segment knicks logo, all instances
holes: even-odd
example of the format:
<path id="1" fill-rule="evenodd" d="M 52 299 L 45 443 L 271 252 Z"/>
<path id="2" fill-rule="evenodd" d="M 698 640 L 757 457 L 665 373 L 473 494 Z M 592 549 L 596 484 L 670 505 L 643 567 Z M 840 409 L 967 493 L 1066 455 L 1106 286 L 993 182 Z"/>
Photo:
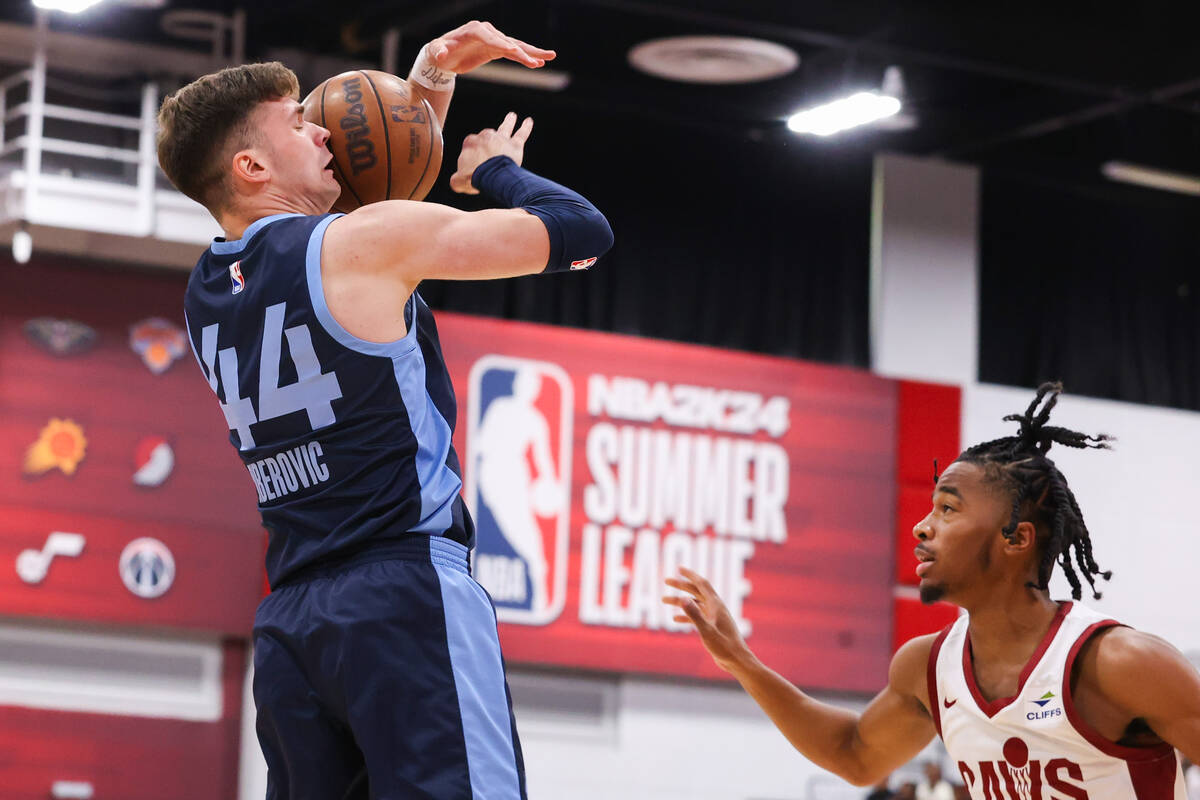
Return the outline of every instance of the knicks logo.
<path id="1" fill-rule="evenodd" d="M 466 500 L 476 523 L 475 576 L 492 596 L 500 621 L 534 625 L 547 624 L 561 614 L 565 601 L 570 509 L 570 477 L 574 399 L 572 385 L 566 373 L 555 364 L 490 354 L 476 361 L 469 375 L 467 455 L 465 474 Z"/>
<path id="2" fill-rule="evenodd" d="M 1031 759 L 1027 743 L 1019 737 L 1010 737 L 1004 744 L 1002 750 L 1003 760 L 977 762 L 973 766 L 960 760 L 958 767 L 964 783 L 972 797 L 988 800 L 1050 800 L 1054 798 L 1071 798 L 1075 800 L 1089 800 L 1089 795 L 1083 785 L 1083 773 L 1080 765 L 1065 758 L 1054 758 L 1043 761 Z"/>

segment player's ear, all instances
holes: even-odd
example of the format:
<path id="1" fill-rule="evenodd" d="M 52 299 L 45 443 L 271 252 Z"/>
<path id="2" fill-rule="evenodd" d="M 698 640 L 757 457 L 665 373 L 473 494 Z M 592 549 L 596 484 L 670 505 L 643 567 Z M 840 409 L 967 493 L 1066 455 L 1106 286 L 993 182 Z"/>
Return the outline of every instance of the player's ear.
<path id="1" fill-rule="evenodd" d="M 270 178 L 270 169 L 261 159 L 258 153 L 252 148 L 247 148 L 236 152 L 232 157 L 230 165 L 232 176 L 235 182 L 261 183 Z"/>
<path id="2" fill-rule="evenodd" d="M 1005 551 L 1019 556 L 1035 550 L 1037 537 L 1037 531 L 1034 523 L 1027 521 L 1021 521 L 1017 526 L 1013 533 L 1005 539 Z"/>

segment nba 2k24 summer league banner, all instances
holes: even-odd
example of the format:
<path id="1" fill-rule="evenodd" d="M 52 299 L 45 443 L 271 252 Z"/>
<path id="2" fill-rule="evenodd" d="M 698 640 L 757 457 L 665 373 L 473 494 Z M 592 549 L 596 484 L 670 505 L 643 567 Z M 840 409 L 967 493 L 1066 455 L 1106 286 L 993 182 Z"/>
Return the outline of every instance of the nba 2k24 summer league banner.
<path id="1" fill-rule="evenodd" d="M 132 273 L 51 261 L 0 266 L 0 615 L 181 628 L 247 636 L 261 591 L 264 541 L 251 482 L 228 440 L 224 419 L 198 372 L 182 331 L 182 298 L 187 275 Z"/>
<path id="2" fill-rule="evenodd" d="M 885 678 L 890 647 L 892 538 L 895 491 L 896 391 L 893 383 L 859 371 L 636 338 L 442 314 L 438 326 L 460 403 L 456 445 L 464 466 L 464 493 L 478 526 L 474 572 L 496 602 L 506 656 L 512 662 L 721 678 L 700 644 L 660 601 L 663 577 L 686 565 L 710 577 L 759 656 L 801 686 L 845 690 L 875 690 Z"/>

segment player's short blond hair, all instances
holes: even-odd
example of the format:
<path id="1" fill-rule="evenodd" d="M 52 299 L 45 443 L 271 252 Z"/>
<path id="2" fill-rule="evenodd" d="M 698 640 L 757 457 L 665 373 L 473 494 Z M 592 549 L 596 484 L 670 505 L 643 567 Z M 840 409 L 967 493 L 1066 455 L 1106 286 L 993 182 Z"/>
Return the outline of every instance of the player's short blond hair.
<path id="1" fill-rule="evenodd" d="M 226 162 L 228 157 L 239 150 L 257 143 L 250 116 L 260 103 L 287 97 L 299 98 L 299 85 L 295 74 L 278 61 L 232 67 L 201 77 L 165 98 L 158 113 L 157 152 L 160 166 L 171 182 L 182 193 L 205 206 L 215 216 L 227 206 L 232 194 Z"/>

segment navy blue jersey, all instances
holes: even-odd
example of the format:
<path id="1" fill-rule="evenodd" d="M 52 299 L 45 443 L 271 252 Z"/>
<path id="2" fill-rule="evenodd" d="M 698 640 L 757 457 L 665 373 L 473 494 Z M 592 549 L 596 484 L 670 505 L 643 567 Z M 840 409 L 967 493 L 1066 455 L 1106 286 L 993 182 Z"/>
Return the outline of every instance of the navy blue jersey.
<path id="1" fill-rule="evenodd" d="M 263 523 L 270 533 L 266 564 L 272 587 L 305 568 L 352 555 L 414 533 L 445 536 L 472 547 L 474 528 L 460 496 L 461 470 L 451 442 L 457 405 L 430 310 L 415 291 L 405 309 L 406 337 L 388 344 L 367 342 L 348 333 L 330 314 L 322 290 L 320 256 L 325 228 L 340 215 L 280 214 L 255 221 L 238 241 L 215 240 L 192 271 L 184 301 L 189 337 L 205 378 L 216 394 L 230 430 L 230 441 L 238 450 L 256 490 Z"/>

